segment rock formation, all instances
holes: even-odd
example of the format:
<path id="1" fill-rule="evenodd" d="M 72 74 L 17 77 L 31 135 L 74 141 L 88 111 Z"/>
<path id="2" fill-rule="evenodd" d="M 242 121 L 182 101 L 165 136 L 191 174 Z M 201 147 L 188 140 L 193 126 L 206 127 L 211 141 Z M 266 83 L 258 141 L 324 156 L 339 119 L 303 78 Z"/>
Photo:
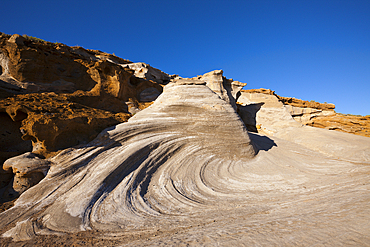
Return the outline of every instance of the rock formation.
<path id="1" fill-rule="evenodd" d="M 328 129 L 364 136 L 370 137 L 370 116 L 356 116 L 337 113 L 334 110 L 336 105 L 325 103 L 320 103 L 312 101 L 304 101 L 299 99 L 288 97 L 284 97 L 277 95 L 274 91 L 267 89 L 253 89 L 249 90 L 242 90 L 243 96 L 255 94 L 254 98 L 260 97 L 260 100 L 257 100 L 259 104 L 263 104 L 265 98 L 269 98 L 269 100 L 280 101 L 285 107 L 294 120 L 305 125 L 315 127 Z M 244 116 L 247 114 L 251 114 L 244 111 L 242 114 L 247 126 L 252 131 L 257 131 L 256 127 L 257 123 L 253 120 L 256 118 Z M 253 109 L 253 105 L 247 107 Z M 262 96 L 264 95 L 272 95 L 270 96 Z M 243 104 L 239 104 L 240 108 Z"/>
<path id="2" fill-rule="evenodd" d="M 30 40 L 16 34 L 12 36 L 1 34 L 0 41 L 0 63 L 1 67 L 0 84 L 0 119 L 2 127 L 0 145 L 0 163 L 11 157 L 27 152 L 31 152 L 42 157 L 48 157 L 63 149 L 80 144 L 85 144 L 92 140 L 105 128 L 127 121 L 134 111 L 138 111 L 148 106 L 148 97 L 152 102 L 162 91 L 162 84 L 168 83 L 160 80 L 156 82 L 134 76 L 134 70 L 124 67 L 131 62 L 103 52 L 84 49 L 80 47 L 71 47 L 61 44 Z M 14 176 L 7 171 L 0 168 L 0 192 L 2 196 L 0 203 L 10 195 L 4 189 Z"/>
<path id="3" fill-rule="evenodd" d="M 0 61 L 1 67 L 0 88 L 1 154 L 0 192 L 2 201 L 8 201 L 0 209 L 0 229 L 0 243 L 7 246 L 18 240 L 27 245 L 86 245 L 99 246 L 122 245 L 132 246 L 183 245 L 305 245 L 364 245 L 370 241 L 369 177 L 370 171 L 370 138 L 308 126 L 310 122 L 325 117 L 336 117 L 334 105 L 303 101 L 278 96 L 271 90 L 240 91 L 245 84 L 224 77 L 220 69 L 191 79 L 168 75 L 143 63 L 133 63 L 102 52 L 29 39 L 18 35 L 11 36 L 2 34 L 0 40 Z M 11 200 L 20 195 L 13 205 Z"/>

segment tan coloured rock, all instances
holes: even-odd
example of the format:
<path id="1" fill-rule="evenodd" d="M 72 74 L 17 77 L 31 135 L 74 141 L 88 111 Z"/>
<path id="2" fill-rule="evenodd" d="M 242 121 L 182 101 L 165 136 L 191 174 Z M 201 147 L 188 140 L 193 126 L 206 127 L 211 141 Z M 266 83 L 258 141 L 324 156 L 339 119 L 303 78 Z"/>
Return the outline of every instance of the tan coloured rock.
<path id="1" fill-rule="evenodd" d="M 1 49 L 0 54 L 1 65 L 3 72 L 0 79 L 0 112 L 6 112 L 14 121 L 23 121 L 20 127 L 23 132 L 23 139 L 33 140 L 33 150 L 43 154 L 50 151 L 54 151 L 81 143 L 85 143 L 91 140 L 104 128 L 127 120 L 130 115 L 126 103 L 130 100 L 139 108 L 143 105 L 138 100 L 145 89 L 156 90 L 157 95 L 161 93 L 163 87 L 156 83 L 148 80 L 132 77 L 133 71 L 127 68 L 123 68 L 122 65 L 130 62 L 99 51 L 87 50 L 80 47 L 70 47 L 60 44 L 30 40 L 18 35 L 8 36 L 3 34 L 0 38 Z M 58 94 L 26 94 L 34 92 L 51 92 Z M 20 120 L 15 120 L 14 116 L 23 118 Z M 23 45 L 18 44 L 16 40 L 21 40 Z M 86 128 L 80 127 L 87 124 Z"/>
<path id="2" fill-rule="evenodd" d="M 316 116 L 307 121 L 306 125 L 314 127 L 324 128 L 326 129 L 339 131 L 358 135 L 363 136 L 370 137 L 370 116 L 356 116 L 348 114 L 349 115 L 337 113 L 333 115 L 322 115 Z"/>
<path id="3" fill-rule="evenodd" d="M 65 45 L 47 42 L 15 35 L 11 36 L 0 33 L 0 126 L 6 126 L 1 130 L 0 147 L 0 167 L 6 159 L 28 152 L 32 152 L 44 157 L 55 155 L 58 151 L 72 146 L 85 144 L 93 139 L 105 128 L 126 121 L 134 111 L 125 102 L 132 102 L 134 109 L 142 110 L 149 105 L 148 96 L 144 97 L 145 102 L 140 102 L 140 97 L 150 90 L 158 95 L 162 92 L 162 86 L 155 82 L 133 76 L 134 71 L 128 68 L 123 68 L 122 65 L 132 62 L 95 50 L 87 50 L 80 47 L 69 47 Z M 1 190 L 10 183 L 13 176 L 11 172 L 0 169 Z"/>
<path id="4" fill-rule="evenodd" d="M 128 68 L 134 70 L 134 75 L 139 78 L 142 78 L 148 80 L 152 80 L 160 84 L 167 84 L 171 79 L 171 77 L 167 74 L 147 64 L 140 62 L 136 63 L 130 63 L 122 65 L 124 68 Z"/>
<path id="5" fill-rule="evenodd" d="M 22 194 L 13 207 L 1 214 L 2 226 L 0 230 L 3 238 L 9 237 L 29 244 L 47 240 L 47 234 L 67 234 L 52 239 L 71 245 L 77 235 L 104 245 L 122 245 L 207 244 L 228 246 L 241 244 L 288 245 L 295 239 L 294 245 L 311 245 L 329 242 L 336 245 L 349 241 L 353 243 L 365 243 L 368 239 L 370 212 L 367 208 L 369 201 L 370 138 L 304 126 L 296 127 L 292 118 L 279 118 L 279 113 L 289 114 L 281 103 L 272 98 L 266 98 L 266 116 L 260 115 L 261 119 L 268 118 L 273 121 L 269 127 L 267 119 L 265 128 L 283 126 L 287 128 L 276 129 L 271 137 L 255 134 L 248 134 L 234 109 L 206 86 L 204 81 L 190 80 L 180 80 L 166 85 L 164 91 L 151 106 L 133 116 L 129 121 L 107 129 L 88 145 L 67 149 L 49 160 L 55 164 L 50 169 L 45 179 Z M 339 234 L 355 230 L 355 235 Z M 262 96 L 258 96 L 255 102 L 263 100 Z"/>
<path id="6" fill-rule="evenodd" d="M 36 184 L 44 178 L 51 164 L 51 162 L 45 159 L 41 159 L 32 153 L 29 152 L 18 156 L 11 158 L 4 162 L 3 169 L 11 172 L 15 175 L 12 182 L 7 187 L 0 191 L 1 197 L 1 202 L 12 200 L 17 197 L 25 191 L 30 188 Z"/>
<path id="7" fill-rule="evenodd" d="M 299 127 L 302 125 L 295 121 L 287 110 L 284 106 L 274 94 L 256 93 L 250 93 L 245 90 L 241 91 L 241 95 L 238 99 L 239 106 L 238 109 L 239 114 L 244 122 L 248 129 L 248 130 L 265 134 L 272 135 L 278 131 L 283 128 L 292 127 Z"/>
<path id="8" fill-rule="evenodd" d="M 326 116 L 331 116 L 336 114 L 334 111 L 330 110 L 325 110 L 312 108 L 308 108 L 298 107 L 290 105 L 285 105 L 285 106 L 295 120 L 305 125 L 312 119 L 317 117 Z"/>
<path id="9" fill-rule="evenodd" d="M 292 117 L 298 122 L 305 125 L 314 127 L 323 128 L 331 130 L 335 130 L 347 133 L 370 137 L 370 120 L 369 116 L 356 116 L 348 114 L 342 114 L 334 112 L 335 104 L 321 103 L 310 101 L 305 101 L 289 97 L 282 97 L 278 95 L 273 91 L 269 89 L 264 89 L 260 89 L 242 90 L 242 92 L 249 94 L 264 94 L 274 96 L 281 102 L 282 102 Z M 260 109 L 259 105 L 254 105 L 252 104 L 247 107 L 250 111 L 242 110 L 240 113 L 249 130 L 257 132 L 256 124 L 256 112 Z M 243 108 L 245 104 L 250 101 L 246 101 L 239 104 L 239 108 Z M 264 99 L 259 102 L 263 103 Z"/>
<path id="10" fill-rule="evenodd" d="M 18 45 L 24 45 L 24 41 L 26 41 L 26 39 L 18 34 L 16 34 L 12 35 L 9 39 L 8 42 L 17 44 Z"/>
<path id="11" fill-rule="evenodd" d="M 214 70 L 203 75 L 193 78 L 194 79 L 205 81 L 210 89 L 220 96 L 220 98 L 224 100 L 229 103 L 236 109 L 236 100 L 238 97 L 237 93 L 238 94 L 241 89 L 247 84 L 236 81 L 234 81 L 223 76 L 223 71 L 221 70 Z"/>

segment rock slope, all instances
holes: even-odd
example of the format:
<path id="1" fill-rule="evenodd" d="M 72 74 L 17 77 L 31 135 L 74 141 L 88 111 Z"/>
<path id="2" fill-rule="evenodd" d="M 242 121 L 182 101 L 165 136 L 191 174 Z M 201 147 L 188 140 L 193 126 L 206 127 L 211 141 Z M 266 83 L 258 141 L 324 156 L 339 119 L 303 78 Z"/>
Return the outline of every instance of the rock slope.
<path id="1" fill-rule="evenodd" d="M 358 116 L 342 114 L 334 112 L 335 104 L 321 103 L 310 101 L 304 101 L 299 99 L 288 97 L 283 97 L 278 95 L 273 91 L 268 89 L 264 89 L 260 89 L 242 90 L 242 94 L 272 95 L 268 98 L 280 101 L 285 107 L 293 118 L 298 122 L 308 126 L 328 129 L 364 136 L 370 137 L 370 116 Z M 256 123 L 248 123 L 249 130 L 253 131 L 257 131 L 256 127 Z M 259 103 L 263 103 L 263 100 L 259 100 Z M 240 106 L 244 104 L 239 104 Z"/>
<path id="2" fill-rule="evenodd" d="M 325 111 L 334 112 L 331 104 L 313 104 L 276 96 L 272 90 L 239 91 L 245 84 L 225 78 L 219 69 L 198 77 L 187 79 L 168 75 L 143 63 L 133 63 L 105 53 L 26 39 L 18 35 L 3 35 L 1 36 L 0 119 L 4 124 L 1 154 L 4 161 L 0 192 L 3 200 L 20 195 L 13 206 L 0 214 L 0 244 L 5 245 L 91 245 L 95 246 L 220 245 L 282 245 L 365 245 L 370 242 L 369 178 L 370 170 L 370 138 L 306 126 L 307 116 L 317 116 Z M 37 58 L 34 65 L 28 64 L 31 57 Z M 40 75 L 29 73 L 34 68 Z"/>
<path id="3" fill-rule="evenodd" d="M 0 83 L 0 122 L 3 127 L 0 131 L 0 161 L 1 165 L 8 158 L 28 152 L 38 155 L 42 158 L 51 156 L 66 148 L 77 145 L 85 144 L 94 139 L 103 129 L 126 121 L 133 114 L 151 104 L 147 99 L 154 100 L 162 91 L 162 86 L 169 82 L 162 80 L 167 74 L 152 69 L 146 73 L 146 77 L 163 76 L 155 81 L 135 76 L 135 70 L 128 68 L 131 62 L 103 52 L 92 50 L 87 50 L 80 47 L 71 47 L 61 44 L 29 39 L 16 34 L 12 36 L 0 33 L 0 64 L 1 68 Z M 13 170 L 0 168 L 0 186 L 1 203 L 17 197 L 22 190 L 14 190 Z M 29 188 L 30 182 L 23 182 L 22 186 Z M 34 180 L 28 173 L 29 179 Z"/>

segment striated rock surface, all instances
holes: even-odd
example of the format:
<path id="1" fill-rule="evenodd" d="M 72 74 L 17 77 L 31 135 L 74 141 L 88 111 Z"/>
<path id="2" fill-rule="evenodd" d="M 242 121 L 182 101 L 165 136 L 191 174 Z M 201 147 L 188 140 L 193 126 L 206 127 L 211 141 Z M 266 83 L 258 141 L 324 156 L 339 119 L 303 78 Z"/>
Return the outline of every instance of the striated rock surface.
<path id="1" fill-rule="evenodd" d="M 6 241 L 25 241 L 31 245 L 49 239 L 47 235 L 58 234 L 53 243 L 73 244 L 74 239 L 90 239 L 90 244 L 139 246 L 172 244 L 179 245 L 224 245 L 311 245 L 327 243 L 338 245 L 349 242 L 356 244 L 367 243 L 370 239 L 368 234 L 370 215 L 369 207 L 370 138 L 304 126 L 294 121 L 281 102 L 274 99 L 266 99 L 260 110 L 260 119 L 265 121 L 263 127 L 273 134 L 269 137 L 247 132 L 244 125 L 232 106 L 207 87 L 205 81 L 181 79 L 165 86 L 164 91 L 151 106 L 136 114 L 126 122 L 104 130 L 98 137 L 87 145 L 68 149 L 49 159 L 52 164 L 45 178 L 38 184 L 23 193 L 12 208 L 0 214 L 2 225 L 0 232 Z M 247 98 L 242 94 L 238 101 L 258 102 L 262 96 Z M 284 112 L 284 117 L 275 119 Z"/>
<path id="2" fill-rule="evenodd" d="M 370 116 L 360 116 L 348 115 L 337 113 L 337 114 L 325 116 L 318 116 L 309 120 L 305 125 L 339 131 L 349 133 L 363 136 L 370 137 Z"/>
<path id="3" fill-rule="evenodd" d="M 144 63 L 133 63 L 103 52 L 45 42 L 25 36 L 0 34 L 0 124 L 0 163 L 4 163 L 0 172 L 0 245 L 61 246 L 89 245 L 100 246 L 216 245 L 310 246 L 315 245 L 365 245 L 369 242 L 370 200 L 370 138 L 306 126 L 313 121 L 318 125 L 319 119 L 332 118 L 332 125 L 338 115 L 333 110 L 335 105 L 304 101 L 277 96 L 272 90 L 260 89 L 239 92 L 245 84 L 224 78 L 222 70 L 216 70 L 191 79 L 170 76 Z M 361 124 L 368 122 L 367 117 L 357 118 L 353 116 L 351 125 L 361 120 Z"/>
<path id="4" fill-rule="evenodd" d="M 298 122 L 304 125 L 349 133 L 364 136 L 370 137 L 370 116 L 357 116 L 341 114 L 334 111 L 336 105 L 325 103 L 320 103 L 312 101 L 304 101 L 299 99 L 288 97 L 282 97 L 278 95 L 273 91 L 269 89 L 260 89 L 242 90 L 243 94 L 247 95 L 252 94 L 261 95 L 263 94 L 271 96 L 252 96 L 254 97 L 276 98 L 283 104 L 293 118 Z M 246 123 L 250 130 L 257 131 L 255 122 L 253 117 L 248 117 L 249 120 Z M 262 98 L 258 103 L 264 102 Z M 242 117 L 245 121 L 246 116 Z M 245 115 L 247 113 L 240 113 Z M 248 104 L 247 101 L 243 102 Z M 253 106 L 248 107 L 252 108 Z"/>
<path id="5" fill-rule="evenodd" d="M 220 195 L 225 198 L 232 196 L 222 190 L 218 192 L 207 187 L 216 185 L 207 166 L 216 167 L 223 162 L 246 161 L 254 157 L 255 149 L 244 126 L 230 104 L 222 100 L 201 81 L 191 80 L 180 80 L 166 86 L 164 92 L 152 106 L 138 113 L 127 122 L 105 130 L 92 142 L 81 148 L 66 150 L 50 160 L 54 164 L 45 179 L 22 195 L 17 201 L 15 207 L 4 213 L 3 221 L 6 225 L 14 220 L 13 215 L 18 215 L 18 219 L 21 224 L 7 232 L 4 236 L 12 236 L 19 240 L 27 239 L 48 229 L 59 232 L 73 232 L 85 229 L 116 230 L 128 226 L 149 226 L 178 215 L 190 215 L 203 212 L 202 205 L 213 207 L 224 203 L 218 199 Z M 38 203 L 42 203 L 45 210 L 41 213 L 45 225 L 41 228 L 32 220 L 26 220 L 32 215 L 39 214 Z M 32 232 L 28 231 L 28 227 L 33 226 L 39 228 Z M 198 173 L 202 170 L 206 173 L 202 179 Z M 32 201 L 32 207 L 23 207 Z M 22 216 L 12 212 L 22 212 Z"/>
<path id="6" fill-rule="evenodd" d="M 207 86 L 213 91 L 219 95 L 221 99 L 222 99 L 229 103 L 236 109 L 236 99 L 240 96 L 238 95 L 237 95 L 242 88 L 247 84 L 236 81 L 233 81 L 233 79 L 227 79 L 227 78 L 223 76 L 223 71 L 221 70 L 215 70 L 193 78 L 192 79 L 198 80 L 205 81 Z"/>
<path id="7" fill-rule="evenodd" d="M 0 132 L 0 165 L 7 159 L 29 151 L 42 157 L 48 157 L 54 155 L 60 150 L 73 146 L 87 143 L 94 139 L 103 129 L 126 121 L 133 114 L 131 108 L 139 110 L 143 109 L 149 105 L 148 98 L 153 101 L 162 91 L 162 86 L 156 82 L 134 76 L 134 71 L 123 66 L 131 62 L 103 52 L 94 50 L 87 50 L 81 47 L 69 47 L 62 44 L 46 42 L 23 37 L 16 34 L 12 35 L 0 34 L 0 125 L 4 126 Z M 4 189 L 12 181 L 13 173 L 0 168 L 0 189 Z"/>

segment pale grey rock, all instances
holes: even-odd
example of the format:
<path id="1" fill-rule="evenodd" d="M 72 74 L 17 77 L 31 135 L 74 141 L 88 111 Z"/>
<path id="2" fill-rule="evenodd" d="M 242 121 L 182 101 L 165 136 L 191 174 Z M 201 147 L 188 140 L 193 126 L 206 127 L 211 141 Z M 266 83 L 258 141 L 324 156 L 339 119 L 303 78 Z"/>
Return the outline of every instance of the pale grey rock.
<path id="1" fill-rule="evenodd" d="M 35 172 L 40 172 L 45 174 L 45 175 L 51 164 L 51 162 L 47 160 L 39 158 L 35 154 L 28 152 L 23 154 L 9 159 L 4 162 L 3 167 L 4 170 L 12 170 L 15 175 L 20 177 L 21 176 L 25 176 Z"/>
<path id="2" fill-rule="evenodd" d="M 147 64 L 140 62 L 137 63 L 121 64 L 122 67 L 126 67 L 131 69 L 134 70 L 134 74 L 136 77 L 148 80 L 152 80 L 158 83 L 163 84 L 167 84 L 171 79 L 171 77 L 167 74 Z"/>
<path id="3" fill-rule="evenodd" d="M 21 194 L 30 188 L 38 183 L 44 178 L 51 164 L 51 162 L 45 159 L 41 159 L 34 154 L 29 152 L 23 154 L 9 159 L 4 162 L 3 167 L 4 171 L 11 171 L 14 175 L 14 177 L 9 185 L 2 190 L 0 190 L 0 194 L 2 195 L 2 199 L 11 199 Z"/>
<path id="4" fill-rule="evenodd" d="M 155 100 L 161 93 L 158 89 L 154 88 L 147 88 L 140 92 L 139 97 L 139 101 L 144 102 L 151 102 Z"/>
<path id="5" fill-rule="evenodd" d="M 62 234 L 90 230 L 105 239 L 120 240 L 127 246 L 194 245 L 236 246 L 241 245 L 285 246 L 342 245 L 346 243 L 361 245 L 370 241 L 369 177 L 370 171 L 370 138 L 319 129 L 302 127 L 277 100 L 260 96 L 240 96 L 245 105 L 261 104 L 255 119 L 271 136 L 249 133 L 231 105 L 206 86 L 206 82 L 197 80 L 177 80 L 165 86 L 163 92 L 150 107 L 137 113 L 127 122 L 104 130 L 94 141 L 83 147 L 67 149 L 51 159 L 52 165 L 46 177 L 38 184 L 23 193 L 12 208 L 0 214 L 2 237 L 11 237 L 15 240 L 26 240 L 42 234 Z"/>
<path id="6" fill-rule="evenodd" d="M 370 162 L 370 138 L 339 132 L 335 132 L 307 126 L 305 126 L 294 120 L 288 108 L 282 104 L 275 95 L 271 95 L 259 93 L 248 93 L 242 91 L 241 95 L 238 100 L 242 105 L 239 109 L 239 113 L 246 126 L 250 127 L 254 125 L 259 133 L 280 138 L 306 147 L 330 157 L 334 157 L 338 159 L 358 163 L 366 163 Z M 310 112 L 309 108 L 307 111 Z"/>
<path id="7" fill-rule="evenodd" d="M 229 103 L 236 109 L 236 103 L 237 95 L 242 88 L 248 84 L 235 81 L 234 81 L 223 76 L 223 71 L 221 70 L 215 70 L 210 72 L 209 72 L 197 77 L 198 78 L 192 78 L 195 79 L 205 81 L 207 86 L 213 91 L 220 96 L 220 98 L 224 100 Z"/>
<path id="8" fill-rule="evenodd" d="M 309 122 L 312 118 L 323 116 L 328 116 L 335 115 L 335 111 L 317 109 L 311 108 L 296 107 L 291 105 L 285 105 L 285 107 L 294 119 L 304 125 Z"/>
<path id="9" fill-rule="evenodd" d="M 9 62 L 9 58 L 0 50 L 0 63 L 1 71 L 0 76 L 4 75 L 8 75 L 9 74 L 9 70 L 8 66 Z"/>
<path id="10" fill-rule="evenodd" d="M 283 128 L 292 127 L 299 127 L 303 125 L 295 121 L 287 110 L 284 106 L 278 99 L 275 95 L 271 95 L 260 93 L 248 93 L 242 90 L 241 95 L 238 99 L 238 102 L 242 105 L 239 109 L 239 113 L 244 122 L 248 126 L 252 126 L 254 125 L 258 132 L 263 134 L 272 135 L 278 131 Z"/>

